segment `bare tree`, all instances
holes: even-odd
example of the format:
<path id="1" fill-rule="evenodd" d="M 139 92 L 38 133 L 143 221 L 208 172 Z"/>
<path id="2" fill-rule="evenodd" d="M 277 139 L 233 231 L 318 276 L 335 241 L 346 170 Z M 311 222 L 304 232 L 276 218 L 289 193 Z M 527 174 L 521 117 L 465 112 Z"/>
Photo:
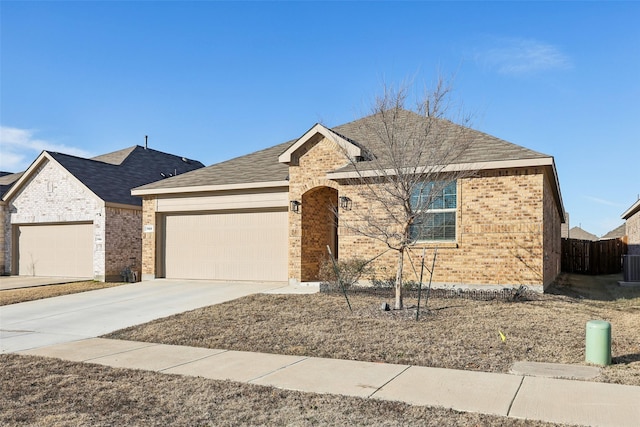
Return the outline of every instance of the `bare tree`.
<path id="1" fill-rule="evenodd" d="M 350 176 L 346 179 L 361 199 L 369 201 L 367 207 L 362 206 L 352 212 L 349 220 L 340 219 L 340 226 L 351 230 L 357 234 L 383 242 L 389 250 L 397 251 L 397 266 L 395 278 L 395 309 L 403 308 L 402 286 L 405 256 L 417 242 L 424 241 L 455 240 L 455 212 L 441 212 L 448 207 L 456 207 L 456 186 L 459 179 L 473 174 L 468 165 L 467 152 L 471 144 L 467 117 L 458 117 L 455 122 L 450 115 L 451 87 L 445 79 L 439 78 L 432 91 L 426 92 L 413 108 L 408 108 L 409 92 L 407 85 L 397 88 L 385 87 L 382 95 L 376 98 L 369 118 L 352 123 L 358 123 L 357 134 L 365 136 L 362 141 L 353 141 L 361 145 L 361 156 L 356 158 L 345 153 L 350 163 L 344 170 Z"/>

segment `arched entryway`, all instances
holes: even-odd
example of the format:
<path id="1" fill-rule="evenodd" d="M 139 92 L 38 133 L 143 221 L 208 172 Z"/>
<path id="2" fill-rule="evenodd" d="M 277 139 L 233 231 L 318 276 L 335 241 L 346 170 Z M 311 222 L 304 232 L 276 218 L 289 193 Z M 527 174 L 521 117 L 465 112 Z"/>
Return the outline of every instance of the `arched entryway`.
<path id="1" fill-rule="evenodd" d="M 337 257 L 338 240 L 337 235 L 337 220 L 335 213 L 338 201 L 338 191 L 329 187 L 318 187 L 308 191 L 302 195 L 301 260 L 301 281 L 317 281 L 321 260 L 328 258 L 327 245 L 331 248 L 333 255 Z"/>

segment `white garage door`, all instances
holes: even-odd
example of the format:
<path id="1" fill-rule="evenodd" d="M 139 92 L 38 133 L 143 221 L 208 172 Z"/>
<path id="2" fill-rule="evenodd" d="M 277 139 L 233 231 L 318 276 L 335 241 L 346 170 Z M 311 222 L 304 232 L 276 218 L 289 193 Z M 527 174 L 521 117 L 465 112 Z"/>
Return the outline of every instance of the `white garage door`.
<path id="1" fill-rule="evenodd" d="M 16 264 L 19 275 L 54 276 L 81 278 L 93 278 L 93 223 L 73 223 L 73 224 L 39 225 L 20 225 L 16 227 L 16 237 L 17 247 L 15 253 L 17 257 Z"/>
<path id="2" fill-rule="evenodd" d="M 259 212 L 169 215 L 165 217 L 164 238 L 164 262 L 165 278 L 262 281 L 287 281 L 288 245 L 288 214 L 285 210 L 274 212 Z"/>

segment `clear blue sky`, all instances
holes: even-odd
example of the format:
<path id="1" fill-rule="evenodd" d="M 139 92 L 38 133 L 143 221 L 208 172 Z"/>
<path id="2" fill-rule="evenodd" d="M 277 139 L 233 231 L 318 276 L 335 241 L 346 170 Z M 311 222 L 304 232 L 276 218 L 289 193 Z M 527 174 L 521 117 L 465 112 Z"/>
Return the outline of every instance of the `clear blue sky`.
<path id="1" fill-rule="evenodd" d="M 571 222 L 599 236 L 621 224 L 620 214 L 634 203 L 640 191 L 640 3 L 636 2 L 237 2 L 0 2 L 1 71 L 0 120 L 2 131 L 0 170 L 23 171 L 43 148 L 87 157 L 142 143 L 148 134 L 150 147 L 199 160 L 208 165 L 299 137 L 318 121 L 333 127 L 360 117 L 383 83 L 397 83 L 410 78 L 419 85 L 432 83 L 439 70 L 446 75 L 455 74 L 455 96 L 475 115 L 474 128 L 555 157 L 566 210 L 570 213 Z"/>

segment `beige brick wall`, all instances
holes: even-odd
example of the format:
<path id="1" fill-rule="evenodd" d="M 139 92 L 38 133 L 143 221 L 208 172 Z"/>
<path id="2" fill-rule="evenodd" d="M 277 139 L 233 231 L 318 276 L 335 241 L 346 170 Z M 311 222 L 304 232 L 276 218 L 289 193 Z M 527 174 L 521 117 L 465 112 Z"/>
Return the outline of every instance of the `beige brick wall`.
<path id="1" fill-rule="evenodd" d="M 640 255 L 640 211 L 632 216 L 626 220 L 626 231 L 628 238 L 627 242 L 628 244 L 628 253 L 631 255 Z"/>
<path id="2" fill-rule="evenodd" d="M 140 278 L 142 251 L 142 239 L 141 235 L 142 225 L 142 210 L 128 209 L 110 207 L 106 207 L 106 228 L 105 247 L 106 251 L 105 266 L 105 280 L 110 281 L 122 281 L 121 271 L 127 266 L 132 265 L 131 269 L 137 272 L 139 278 Z"/>
<path id="3" fill-rule="evenodd" d="M 544 183 L 544 221 L 543 225 L 544 229 L 544 251 L 543 255 L 544 259 L 544 271 L 543 284 L 545 288 L 552 283 L 561 271 L 561 246 L 562 220 L 553 195 L 551 176 L 546 176 Z"/>
<path id="4" fill-rule="evenodd" d="M 297 280 L 317 280 L 313 273 L 317 269 L 318 261 L 326 252 L 326 248 L 319 236 L 325 236 L 325 240 L 330 240 L 327 235 L 327 216 L 320 213 L 322 220 L 317 215 L 318 211 L 329 213 L 329 202 L 332 197 L 337 201 L 337 194 L 324 191 L 316 191 L 314 196 L 314 189 L 329 188 L 338 191 L 338 183 L 325 179 L 327 172 L 338 168 L 348 163 L 341 150 L 333 141 L 324 138 L 315 144 L 309 142 L 299 149 L 291 160 L 289 171 L 289 199 L 303 202 L 299 213 L 289 211 L 289 278 Z M 303 234 L 306 240 L 315 241 L 312 248 L 307 248 L 304 267 L 302 250 Z M 302 218 L 305 212 L 310 213 L 311 217 L 307 217 L 303 224 Z"/>
<path id="5" fill-rule="evenodd" d="M 141 233 L 142 255 L 142 264 L 141 268 L 143 280 L 155 278 L 157 276 L 156 267 L 156 235 L 158 232 L 156 221 L 157 216 L 156 211 L 157 201 L 155 197 L 147 196 L 143 198 L 142 223 L 142 227 L 139 232 Z M 147 232 L 143 229 L 147 227 Z"/>
<path id="6" fill-rule="evenodd" d="M 0 225 L 2 226 L 2 230 L 0 233 L 0 275 L 7 274 L 9 269 L 6 267 L 5 260 L 5 247 L 6 243 L 4 230 L 5 230 L 7 226 L 6 221 L 6 205 L 0 202 Z"/>
<path id="7" fill-rule="evenodd" d="M 417 261 L 423 248 L 427 248 L 427 258 L 432 259 L 434 248 L 439 248 L 433 280 L 437 283 L 455 285 L 525 285 L 542 286 L 544 280 L 543 261 L 543 192 L 544 170 L 532 168 L 484 172 L 475 177 L 462 179 L 458 183 L 457 240 L 453 242 L 416 244 L 405 259 L 406 263 L 410 262 L 410 257 Z M 363 237 L 343 227 L 341 223 L 356 221 L 359 213 L 368 209 L 375 211 L 376 207 L 372 202 L 361 197 L 362 190 L 356 185 L 340 188 L 340 192 L 353 199 L 353 211 L 340 213 L 339 252 L 343 258 L 348 256 L 370 258 L 377 256 L 387 250 L 384 244 Z M 397 262 L 397 252 L 389 251 L 374 262 L 379 279 L 394 277 Z M 405 265 L 406 280 L 416 280 L 410 265 Z"/>

